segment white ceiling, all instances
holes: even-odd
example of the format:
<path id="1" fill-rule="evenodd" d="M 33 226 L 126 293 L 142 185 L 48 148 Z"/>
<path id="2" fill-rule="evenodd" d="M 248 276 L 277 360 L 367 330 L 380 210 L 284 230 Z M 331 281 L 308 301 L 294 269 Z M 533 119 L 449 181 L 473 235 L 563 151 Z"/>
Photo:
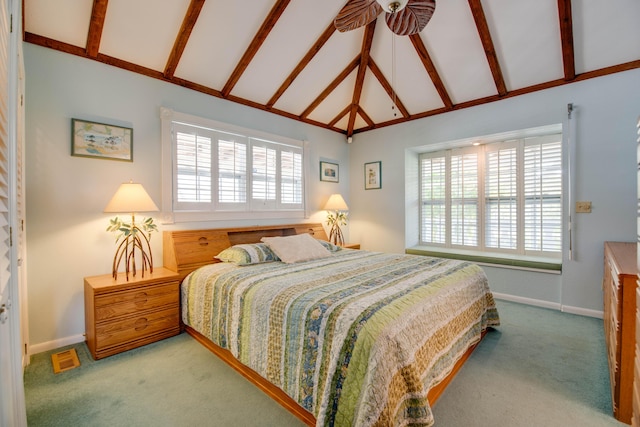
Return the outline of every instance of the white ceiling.
<path id="1" fill-rule="evenodd" d="M 24 21 L 25 41 L 86 57 L 224 98 L 350 135 L 372 129 L 587 78 L 640 67 L 640 0 L 518 0 L 437 0 L 436 10 L 429 24 L 413 41 L 407 36 L 395 36 L 379 16 L 369 51 L 364 50 L 365 27 L 346 33 L 334 32 L 278 98 L 274 96 L 325 31 L 332 29 L 332 21 L 347 0 L 260 0 L 242 1 L 192 0 L 24 0 Z M 283 11 L 270 30 L 263 33 L 254 55 L 245 62 L 243 58 L 272 11 L 283 7 Z M 572 10 L 564 30 L 573 38 L 562 44 L 561 10 Z M 181 39 L 183 22 L 194 22 L 190 35 Z M 423 44 L 427 57 L 426 66 L 415 45 Z M 92 30 L 97 49 L 93 52 L 88 44 Z M 384 84 L 396 92 L 397 108 Z M 194 21 L 186 18 L 191 10 L 199 10 Z M 176 54 L 179 59 L 172 70 L 167 66 Z M 493 71 L 490 65 L 493 51 L 498 64 Z M 177 40 L 185 41 L 183 50 L 174 48 Z M 482 23 L 489 31 L 481 37 Z M 375 69 L 380 69 L 382 77 L 376 77 Z M 398 108 L 402 104 L 407 109 L 405 114 Z M 498 93 L 503 80 L 504 90 Z M 360 65 L 366 72 L 359 74 Z"/>

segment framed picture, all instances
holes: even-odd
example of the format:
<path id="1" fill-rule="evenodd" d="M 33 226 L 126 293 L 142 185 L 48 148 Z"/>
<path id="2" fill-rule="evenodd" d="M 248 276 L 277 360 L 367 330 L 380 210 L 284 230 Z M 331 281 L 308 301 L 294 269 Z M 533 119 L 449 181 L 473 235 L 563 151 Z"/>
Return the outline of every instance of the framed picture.
<path id="1" fill-rule="evenodd" d="M 381 161 L 376 162 L 365 163 L 364 168 L 365 186 L 365 190 L 376 189 L 381 189 Z"/>
<path id="2" fill-rule="evenodd" d="M 133 129 L 124 127 L 76 119 L 72 119 L 71 156 L 99 158 L 106 159 L 133 162 Z"/>
<path id="3" fill-rule="evenodd" d="M 338 164 L 322 161 L 320 161 L 320 180 L 323 181 L 332 182 L 336 183 L 339 182 L 339 166 Z"/>

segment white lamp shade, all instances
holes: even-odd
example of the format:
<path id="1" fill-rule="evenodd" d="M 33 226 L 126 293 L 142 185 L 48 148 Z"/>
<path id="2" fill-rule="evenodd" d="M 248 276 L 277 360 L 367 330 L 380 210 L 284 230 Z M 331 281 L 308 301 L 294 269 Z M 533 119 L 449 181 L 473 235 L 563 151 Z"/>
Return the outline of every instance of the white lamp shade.
<path id="1" fill-rule="evenodd" d="M 349 209 L 346 203 L 343 198 L 340 194 L 332 194 L 325 205 L 323 210 L 340 211 L 346 211 Z"/>
<path id="2" fill-rule="evenodd" d="M 107 205 L 104 210 L 105 213 L 128 213 L 145 212 L 158 211 L 158 208 L 141 184 L 130 182 L 121 184 L 117 191 Z"/>

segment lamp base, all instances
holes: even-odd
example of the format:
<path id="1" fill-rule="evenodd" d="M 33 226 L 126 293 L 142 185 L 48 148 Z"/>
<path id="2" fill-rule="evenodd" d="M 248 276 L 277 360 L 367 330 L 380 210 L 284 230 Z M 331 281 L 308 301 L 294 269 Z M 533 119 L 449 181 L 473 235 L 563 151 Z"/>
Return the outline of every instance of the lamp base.
<path id="1" fill-rule="evenodd" d="M 331 242 L 332 243 L 339 246 L 343 246 L 344 245 L 344 241 L 343 234 L 338 224 L 334 223 L 330 231 L 329 237 Z"/>
<path id="2" fill-rule="evenodd" d="M 134 278 L 138 271 L 136 264 L 136 252 L 139 252 L 142 266 L 140 270 L 143 278 L 146 270 L 153 274 L 153 265 L 151 249 L 149 240 L 141 230 L 134 226 L 135 231 L 126 237 L 119 245 L 113 260 L 112 273 L 114 280 L 117 280 L 119 265 L 124 257 L 126 279 L 128 282 L 130 272 Z M 140 239 L 139 234 L 143 237 L 144 241 Z M 146 246 L 143 246 L 143 241 Z"/>

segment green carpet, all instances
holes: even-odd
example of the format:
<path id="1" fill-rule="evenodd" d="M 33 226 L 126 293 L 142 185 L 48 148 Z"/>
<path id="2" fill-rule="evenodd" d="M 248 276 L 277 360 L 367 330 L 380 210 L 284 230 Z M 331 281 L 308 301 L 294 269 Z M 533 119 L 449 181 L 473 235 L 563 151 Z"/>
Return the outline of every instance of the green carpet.
<path id="1" fill-rule="evenodd" d="M 172 338 L 98 361 L 92 360 L 84 344 L 75 345 L 81 362 L 80 368 L 53 375 L 50 352 L 35 355 L 24 373 L 28 426 L 301 426 L 300 422 L 185 333 Z M 433 408 L 437 427 L 496 426 L 624 426 L 612 417 L 602 320 L 589 318 L 498 300 L 502 325 L 489 333 Z"/>

